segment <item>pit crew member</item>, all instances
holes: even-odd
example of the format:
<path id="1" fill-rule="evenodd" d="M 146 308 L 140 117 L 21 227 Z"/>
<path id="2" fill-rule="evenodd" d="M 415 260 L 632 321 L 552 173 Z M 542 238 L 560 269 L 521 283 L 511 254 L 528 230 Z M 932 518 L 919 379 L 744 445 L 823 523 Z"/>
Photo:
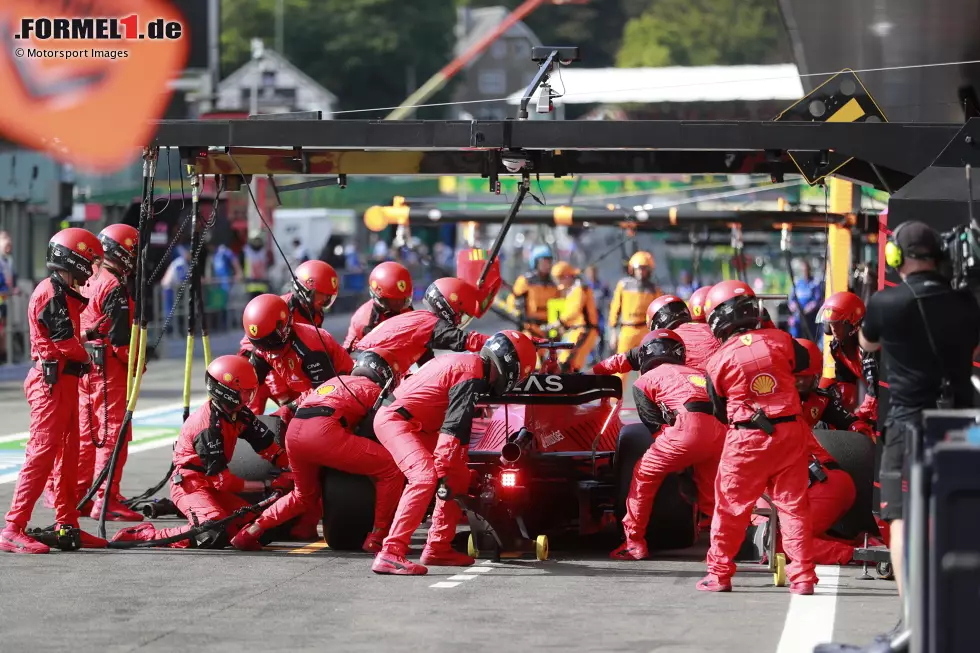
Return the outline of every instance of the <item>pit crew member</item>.
<path id="1" fill-rule="evenodd" d="M 655 441 L 636 465 L 626 503 L 626 515 L 622 521 L 627 540 L 611 554 L 612 559 L 639 560 L 647 557 L 646 531 L 657 492 L 666 475 L 693 466 L 700 511 L 709 517 L 713 514 L 715 476 L 725 439 L 725 426 L 715 417 L 707 394 L 705 377 L 699 370 L 685 365 L 685 344 L 675 332 L 660 328 L 647 335 L 639 347 L 640 376 L 632 388 L 638 413 L 642 421 L 655 436 Z"/>
<path id="2" fill-rule="evenodd" d="M 856 294 L 849 292 L 839 292 L 830 296 L 825 302 L 818 315 L 818 322 L 823 323 L 825 334 L 832 337 L 830 345 L 835 367 L 834 377 L 820 379 L 820 386 L 824 388 L 833 386 L 837 388 L 844 406 L 859 416 L 873 422 L 877 417 L 877 396 L 878 366 L 873 354 L 861 352 L 857 336 L 866 311 L 864 303 Z M 859 379 L 864 381 L 866 394 L 859 408 L 857 403 Z"/>
<path id="3" fill-rule="evenodd" d="M 794 374 L 809 367 L 809 353 L 786 333 L 775 329 L 755 329 L 761 317 L 752 288 L 743 282 L 730 280 L 714 285 L 706 300 L 708 323 L 713 333 L 724 344 L 707 362 L 706 371 L 709 395 L 718 418 L 729 424 L 715 487 L 715 511 L 711 528 L 711 542 L 707 557 L 708 575 L 697 584 L 698 590 L 715 592 L 732 591 L 731 578 L 736 570 L 734 559 L 744 538 L 754 504 L 767 488 L 779 512 L 783 546 L 790 561 L 787 569 L 791 594 L 812 594 L 817 579 L 812 558 L 812 526 L 806 495 L 808 483 L 807 462 L 808 428 L 801 419 L 801 407 Z"/>
<path id="4" fill-rule="evenodd" d="M 320 470 L 325 467 L 371 477 L 377 490 L 374 527 L 362 546 L 366 552 L 376 553 L 380 551 L 382 541 L 388 533 L 404 483 L 404 478 L 387 450 L 380 443 L 354 434 L 358 424 L 370 414 L 382 393 L 386 394 L 394 389 L 396 377 L 382 355 L 374 352 L 364 352 L 356 361 L 351 375 L 331 379 L 303 396 L 294 415 L 289 419 L 285 442 L 287 455 L 291 461 L 294 488 L 268 508 L 251 524 L 240 531 L 230 543 L 239 550 L 261 550 L 260 536 L 266 531 L 304 513 L 319 514 L 321 494 Z"/>
<path id="5" fill-rule="evenodd" d="M 88 372 L 90 357 L 83 345 L 87 335 L 81 330 L 81 313 L 88 301 L 78 291 L 91 277 L 104 256 L 102 245 L 94 234 L 79 228 L 68 228 L 54 235 L 49 242 L 46 257 L 46 265 L 51 274 L 39 283 L 31 296 L 28 307 L 28 320 L 33 364 L 25 379 L 24 390 L 30 409 L 30 432 L 24 464 L 19 474 L 4 529 L 0 533 L 0 551 L 37 554 L 48 553 L 49 547 L 26 535 L 24 531 L 30 519 L 35 503 L 42 495 L 46 479 L 54 472 L 54 496 L 56 524 L 78 529 L 79 512 L 76 508 L 76 481 L 79 447 L 79 378 Z M 88 548 L 105 547 L 106 541 L 83 532 L 80 536 L 82 546 Z"/>
<path id="6" fill-rule="evenodd" d="M 349 352 L 353 351 L 359 340 L 369 333 L 382 322 L 394 316 L 412 310 L 413 286 L 409 271 L 397 262 L 383 262 L 374 268 L 369 277 L 369 289 L 370 299 L 359 307 L 352 316 L 348 332 L 343 344 L 344 348 Z"/>
<path id="7" fill-rule="evenodd" d="M 662 294 L 652 279 L 652 274 L 655 267 L 655 260 L 650 252 L 638 251 L 629 259 L 628 268 L 629 276 L 622 279 L 616 285 L 610 307 L 609 325 L 610 329 L 610 348 L 615 349 L 616 353 L 626 353 L 638 345 L 647 332 L 645 317 L 647 308 L 651 302 Z"/>
<path id="8" fill-rule="evenodd" d="M 249 503 L 240 497 L 239 493 L 264 493 L 272 489 L 287 491 L 292 487 L 292 474 L 284 470 L 273 482 L 246 481 L 232 474 L 228 467 L 239 438 L 245 440 L 259 456 L 283 470 L 288 466 L 286 452 L 275 442 L 274 435 L 246 406 L 249 396 L 258 388 L 258 379 L 252 366 L 242 356 L 228 355 L 215 358 L 207 368 L 205 377 L 208 400 L 184 422 L 174 448 L 173 461 L 175 468 L 171 481 L 171 497 L 178 509 L 188 518 L 189 525 L 157 530 L 153 524 L 146 522 L 119 531 L 112 541 L 153 541 L 176 537 L 209 520 L 224 519 Z M 227 525 L 222 532 L 208 534 L 196 543 L 210 548 L 221 548 L 255 515 L 247 515 Z M 187 548 L 192 542 L 187 539 L 170 544 L 171 548 Z"/>
<path id="9" fill-rule="evenodd" d="M 554 256 L 550 247 L 546 245 L 538 245 L 532 249 L 529 260 L 531 271 L 518 278 L 513 284 L 512 293 L 508 299 L 508 308 L 518 313 L 524 326 L 523 331 L 528 336 L 542 338 L 546 335 L 544 329 L 548 322 L 548 301 L 559 298 L 560 293 L 552 278 L 551 272 Z"/>
<path id="10" fill-rule="evenodd" d="M 479 353 L 451 354 L 439 357 L 421 369 L 396 390 L 393 403 L 379 411 L 374 422 L 376 436 L 390 453 L 407 480 L 390 532 L 371 568 L 378 574 L 419 575 L 427 573 L 426 565 L 469 566 L 474 558 L 453 550 L 450 545 L 463 511 L 450 495 L 437 500 L 420 565 L 405 559 L 411 536 L 419 526 L 438 486 L 444 487 L 449 494 L 466 493 L 469 483 L 467 446 L 477 397 L 482 394 L 504 394 L 528 377 L 536 365 L 536 350 L 529 338 L 518 331 L 502 331 L 489 338 Z"/>
<path id="11" fill-rule="evenodd" d="M 694 291 L 688 300 L 688 304 L 692 317 L 692 321 L 696 323 L 702 323 L 706 324 L 706 314 L 704 304 L 706 298 L 712 287 L 713 286 L 703 286 Z"/>
<path id="12" fill-rule="evenodd" d="M 425 310 L 407 312 L 387 320 L 358 342 L 354 353 L 376 349 L 382 350 L 392 357 L 388 362 L 399 378 L 405 375 L 413 364 L 417 363 L 420 367 L 433 358 L 435 349 L 478 352 L 487 340 L 487 336 L 474 332 L 463 332 L 462 327 L 469 322 L 478 311 L 477 290 L 470 284 L 457 278 L 441 278 L 429 285 L 424 296 Z"/>
<path id="13" fill-rule="evenodd" d="M 138 231 L 130 225 L 117 224 L 106 227 L 98 236 L 104 251 L 104 259 L 100 272 L 86 283 L 84 291 L 89 301 L 81 316 L 81 328 L 93 335 L 86 347 L 92 354 L 93 370 L 79 381 L 80 402 L 79 411 L 80 445 L 76 502 L 80 501 L 89 489 L 96 474 L 109 465 L 127 406 L 127 374 L 133 305 L 127 286 L 127 280 L 136 267 Z M 128 454 L 128 444 L 132 437 L 131 427 L 126 433 L 109 492 L 106 520 L 142 522 L 143 515 L 124 506 L 119 487 Z M 101 511 L 101 503 L 105 498 L 105 488 L 103 484 L 91 508 L 90 516 L 97 520 Z"/>
<path id="14" fill-rule="evenodd" d="M 572 373 L 580 371 L 585 364 L 598 339 L 598 315 L 592 290 L 579 276 L 579 271 L 566 262 L 560 261 L 553 266 L 552 272 L 560 292 L 564 293 L 564 299 L 556 327 L 563 333 L 563 340 L 575 345 L 574 349 L 560 351 L 558 359 L 562 373 Z"/>
<path id="15" fill-rule="evenodd" d="M 295 278 L 291 292 L 281 296 L 286 302 L 291 312 L 294 324 L 309 324 L 321 328 L 325 315 L 336 301 L 339 290 L 339 278 L 334 268 L 326 262 L 318 260 L 309 260 L 299 265 L 295 270 Z"/>
<path id="16" fill-rule="evenodd" d="M 686 365 L 702 371 L 708 359 L 721 346 L 705 322 L 694 322 L 690 310 L 685 302 L 675 295 L 662 295 L 649 304 L 647 311 L 647 325 L 650 330 L 669 329 L 675 332 L 684 342 L 686 355 Z M 639 346 L 627 352 L 617 354 L 601 362 L 593 367 L 593 374 L 623 374 L 639 369 L 638 356 Z"/>

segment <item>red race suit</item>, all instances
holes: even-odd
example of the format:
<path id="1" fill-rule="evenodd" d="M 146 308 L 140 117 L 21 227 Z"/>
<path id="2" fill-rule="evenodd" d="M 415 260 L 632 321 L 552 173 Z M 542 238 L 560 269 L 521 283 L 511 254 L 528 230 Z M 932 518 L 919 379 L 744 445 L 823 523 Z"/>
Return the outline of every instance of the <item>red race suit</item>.
<path id="1" fill-rule="evenodd" d="M 88 364 L 89 356 L 80 339 L 81 313 L 88 301 L 53 273 L 40 282 L 32 294 L 28 307 L 28 319 L 33 365 L 24 381 L 24 391 L 30 407 L 30 432 L 24 464 L 19 474 L 10 509 L 6 516 L 6 522 L 20 531 L 27 526 L 36 502 L 43 492 L 45 483 L 53 471 L 54 506 L 57 524 L 78 526 L 79 513 L 76 509 L 76 483 L 79 449 L 79 380 Z M 50 384 L 45 380 L 41 366 L 41 361 L 50 361 L 57 371 L 56 380 Z"/>
<path id="2" fill-rule="evenodd" d="M 413 310 L 411 306 L 406 307 L 402 313 L 393 314 L 382 311 L 373 300 L 368 300 L 359 307 L 352 316 L 347 334 L 342 346 L 349 352 L 354 350 L 357 346 L 359 341 L 381 323 L 394 316 Z"/>
<path id="3" fill-rule="evenodd" d="M 401 496 L 390 533 L 383 543 L 383 553 L 405 556 L 412 535 L 422 521 L 441 478 L 454 494 L 465 493 L 469 485 L 469 477 L 467 448 L 477 396 L 489 392 L 487 363 L 476 353 L 442 355 L 423 367 L 396 390 L 393 403 L 378 412 L 374 424 L 377 437 L 389 452 L 408 482 Z M 463 511 L 454 500 L 444 501 L 437 499 L 425 551 L 440 555 L 448 552 Z"/>
<path id="4" fill-rule="evenodd" d="M 81 316 L 81 330 L 97 329 L 100 338 L 91 341 L 104 346 L 104 366 L 93 365 L 91 372 L 79 384 L 80 403 L 79 407 L 80 443 L 76 502 L 81 500 L 90 487 L 96 474 L 109 465 L 127 406 L 127 370 L 131 329 L 131 317 L 134 307 L 123 278 L 107 268 L 102 268 L 99 274 L 91 279 L 84 288 L 89 301 Z M 125 435 L 126 439 L 117 462 L 109 496 L 114 500 L 121 500 L 119 485 L 128 456 L 128 444 L 132 438 L 131 427 Z M 98 501 L 104 500 L 104 484 L 97 495 Z"/>
<path id="5" fill-rule="evenodd" d="M 190 525 L 157 530 L 153 539 L 162 539 L 178 535 L 206 521 L 224 518 L 250 504 L 239 496 L 246 482 L 231 473 L 228 466 L 239 438 L 246 441 L 259 456 L 277 466 L 287 466 L 287 455 L 274 439 L 274 434 L 246 408 L 242 408 L 233 422 L 208 401 L 193 413 L 183 425 L 174 448 L 173 461 L 176 469 L 171 479 L 171 497 L 176 506 L 188 519 Z M 255 516 L 244 516 L 227 527 L 226 532 L 230 538 Z M 180 548 L 188 546 L 186 541 L 173 545 Z"/>
<path id="6" fill-rule="evenodd" d="M 420 367 L 434 357 L 433 350 L 439 349 L 460 352 L 478 352 L 489 337 L 476 332 L 465 332 L 442 319 L 433 312 L 426 310 L 418 310 L 405 313 L 388 319 L 368 334 L 356 344 L 356 350 L 363 351 L 374 349 L 384 350 L 387 356 L 396 359 L 387 361 L 397 375 L 404 376 L 413 364 L 418 363 Z"/>
<path id="7" fill-rule="evenodd" d="M 852 336 L 846 344 L 836 339 L 831 341 L 831 353 L 835 366 L 834 378 L 821 378 L 820 388 L 836 387 L 843 407 L 862 419 L 873 422 L 877 421 L 877 404 L 878 368 L 876 360 L 872 354 L 863 355 L 856 341 L 856 336 Z M 859 384 L 864 381 L 866 393 L 859 407 L 857 401 Z"/>
<path id="8" fill-rule="evenodd" d="M 667 475 L 693 466 L 700 511 L 709 516 L 713 514 L 715 477 L 725 439 L 726 428 L 713 414 L 703 373 L 691 367 L 671 364 L 663 364 L 639 377 L 634 385 L 633 390 L 638 415 L 655 436 L 655 441 L 636 465 L 626 503 L 627 512 L 623 522 L 627 538 L 634 541 L 644 540 L 656 493 Z"/>
<path id="9" fill-rule="evenodd" d="M 817 581 L 812 556 L 812 525 L 807 499 L 809 427 L 801 420 L 801 406 L 794 373 L 807 367 L 810 361 L 806 350 L 787 333 L 773 329 L 759 329 L 731 336 L 707 363 L 708 390 L 717 415 L 728 423 L 728 427 L 715 487 L 715 511 L 711 527 L 711 544 L 707 555 L 708 571 L 720 584 L 728 583 L 736 570 L 734 559 L 744 539 L 753 506 L 767 488 L 779 512 L 783 546 L 790 560 L 787 572 L 790 583 L 813 583 Z M 762 413 L 772 425 L 772 433 L 767 433 L 753 418 Z"/>
<path id="10" fill-rule="evenodd" d="M 405 480 L 386 448 L 375 441 L 356 435 L 354 431 L 374 405 L 382 390 L 378 385 L 363 376 L 343 376 L 330 379 L 316 389 L 304 395 L 286 430 L 285 444 L 294 477 L 294 488 L 262 513 L 256 523 L 265 531 L 303 513 L 317 510 L 320 504 L 321 490 L 320 471 L 325 467 L 371 477 L 375 484 L 376 498 L 374 530 L 382 536 L 388 533 Z"/>
<path id="11" fill-rule="evenodd" d="M 707 324 L 690 322 L 678 326 L 672 330 L 680 336 L 685 346 L 685 365 L 702 371 L 708 359 L 720 348 L 721 344 L 712 334 Z M 639 345 L 629 351 L 614 355 L 593 366 L 592 370 L 594 374 L 625 374 L 631 371 L 639 371 Z"/>

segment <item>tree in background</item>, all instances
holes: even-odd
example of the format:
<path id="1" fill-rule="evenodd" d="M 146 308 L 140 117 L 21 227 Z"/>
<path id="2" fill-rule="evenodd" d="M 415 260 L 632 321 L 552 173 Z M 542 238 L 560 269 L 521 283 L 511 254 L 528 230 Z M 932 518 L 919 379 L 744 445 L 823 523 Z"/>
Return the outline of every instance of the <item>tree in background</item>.
<path id="1" fill-rule="evenodd" d="M 768 64 L 792 61 L 784 26 L 775 0 L 647 0 L 648 9 L 626 23 L 620 48 L 616 57 L 616 64 L 621 67 L 641 67 Z"/>
<path id="2" fill-rule="evenodd" d="M 284 0 L 284 56 L 305 73 L 339 97 L 339 110 L 395 106 L 405 99 L 413 82 L 419 85 L 451 59 L 454 41 L 455 7 L 445 0 Z M 268 48 L 274 48 L 276 0 L 222 0 L 222 67 L 225 75 L 250 60 L 250 39 L 262 38 Z M 355 118 L 379 118 L 387 112 L 355 114 Z"/>

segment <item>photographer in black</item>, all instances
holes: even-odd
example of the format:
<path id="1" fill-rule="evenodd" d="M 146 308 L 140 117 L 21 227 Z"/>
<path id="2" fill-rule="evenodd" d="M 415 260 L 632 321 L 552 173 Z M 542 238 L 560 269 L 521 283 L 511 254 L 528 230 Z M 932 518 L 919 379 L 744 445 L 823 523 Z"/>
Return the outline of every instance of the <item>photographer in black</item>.
<path id="1" fill-rule="evenodd" d="M 887 264 L 898 272 L 903 282 L 874 294 L 870 299 L 860 333 L 860 346 L 869 353 L 881 349 L 888 382 L 887 412 L 879 416 L 884 447 L 881 463 L 881 518 L 890 523 L 890 543 L 892 563 L 901 596 L 904 588 L 905 554 L 903 511 L 908 480 L 908 445 L 922 425 L 922 410 L 938 408 L 969 408 L 973 406 L 972 366 L 980 335 L 980 307 L 973 295 L 966 291 L 956 291 L 939 269 L 945 254 L 941 236 L 925 223 L 912 221 L 899 225 L 886 245 L 885 256 Z"/>

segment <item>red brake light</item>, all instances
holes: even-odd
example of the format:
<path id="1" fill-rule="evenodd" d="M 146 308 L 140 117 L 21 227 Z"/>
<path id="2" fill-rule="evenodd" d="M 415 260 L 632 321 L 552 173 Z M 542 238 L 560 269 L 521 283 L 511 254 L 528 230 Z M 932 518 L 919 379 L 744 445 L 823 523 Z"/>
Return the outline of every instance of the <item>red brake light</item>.
<path id="1" fill-rule="evenodd" d="M 517 486 L 518 472 L 513 470 L 506 470 L 501 472 L 500 479 L 501 487 L 506 488 L 513 488 Z"/>

